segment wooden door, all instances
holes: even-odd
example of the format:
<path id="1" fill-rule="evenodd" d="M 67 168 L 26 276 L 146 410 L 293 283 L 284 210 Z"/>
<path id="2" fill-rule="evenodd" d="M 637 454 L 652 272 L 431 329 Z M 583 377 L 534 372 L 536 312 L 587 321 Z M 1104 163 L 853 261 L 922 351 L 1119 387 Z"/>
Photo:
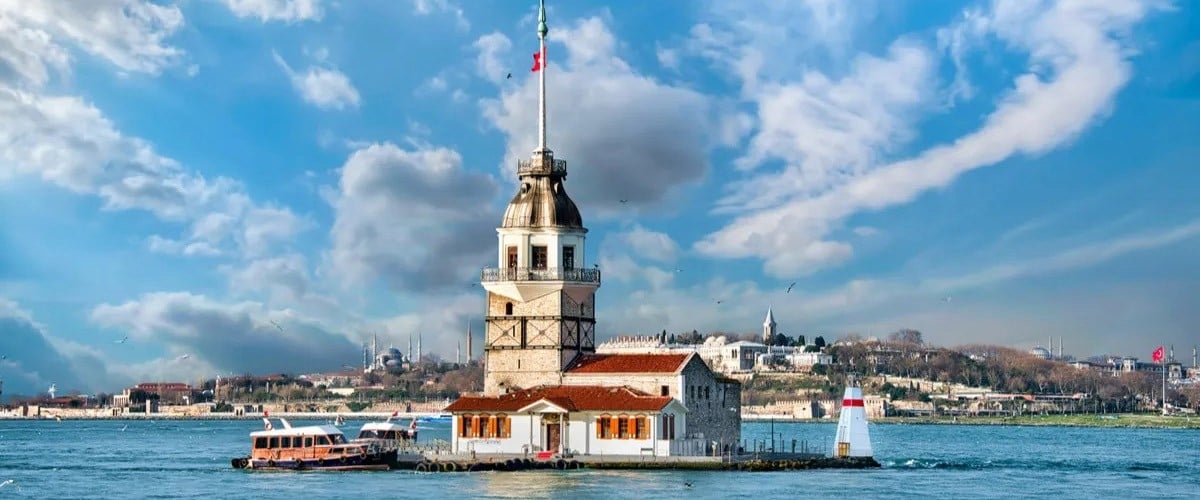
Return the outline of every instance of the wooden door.
<path id="1" fill-rule="evenodd" d="M 561 440 L 561 424 L 559 423 L 546 424 L 546 442 L 543 449 L 547 451 L 559 451 Z"/>

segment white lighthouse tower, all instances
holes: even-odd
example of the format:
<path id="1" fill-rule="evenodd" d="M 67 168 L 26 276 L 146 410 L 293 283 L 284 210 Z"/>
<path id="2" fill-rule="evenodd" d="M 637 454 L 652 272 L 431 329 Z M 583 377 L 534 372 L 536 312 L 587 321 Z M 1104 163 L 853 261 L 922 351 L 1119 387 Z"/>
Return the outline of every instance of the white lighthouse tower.
<path id="1" fill-rule="evenodd" d="M 851 374 L 844 394 L 835 441 L 835 457 L 872 457 L 873 453 L 868 430 L 862 391 L 856 378 Z"/>
<path id="2" fill-rule="evenodd" d="M 547 145 L 545 37 L 548 31 L 544 5 L 539 10 L 538 36 L 540 48 L 534 70 L 539 72 L 539 142 L 530 159 L 518 161 L 518 186 L 498 229 L 498 267 L 483 269 L 481 281 L 487 293 L 484 394 L 494 395 L 532 386 L 561 384 L 563 370 L 581 354 L 595 352 L 595 291 L 600 285 L 600 271 L 585 267 L 585 228 L 578 208 L 566 192 L 567 162 L 557 158 Z"/>

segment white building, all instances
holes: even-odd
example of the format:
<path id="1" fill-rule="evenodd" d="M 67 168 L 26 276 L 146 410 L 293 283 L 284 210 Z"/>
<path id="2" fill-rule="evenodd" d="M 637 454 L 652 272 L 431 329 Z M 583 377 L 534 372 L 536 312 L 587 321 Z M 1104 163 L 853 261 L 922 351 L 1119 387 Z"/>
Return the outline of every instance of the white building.
<path id="1" fill-rule="evenodd" d="M 727 374 L 747 373 L 755 371 L 782 370 L 807 370 L 816 365 L 832 365 L 832 356 L 821 352 L 805 352 L 805 347 L 787 346 L 774 346 L 764 343 L 744 341 L 729 342 L 725 336 L 708 337 L 702 344 L 687 344 L 669 343 L 663 335 L 647 336 L 617 337 L 597 346 L 597 352 L 614 354 L 651 353 L 676 353 L 695 352 L 716 372 Z M 776 334 L 776 322 L 769 307 L 763 326 L 763 338 L 770 342 Z"/>
<path id="2" fill-rule="evenodd" d="M 454 416 L 452 431 L 454 452 L 523 453 L 547 452 L 591 455 L 601 454 L 696 455 L 733 451 L 740 439 L 740 383 L 715 374 L 696 353 L 682 354 L 590 354 L 581 357 L 562 374 L 562 384 L 533 387 L 495 396 L 464 396 L 445 409 Z"/>
<path id="3" fill-rule="evenodd" d="M 455 452 L 641 455 L 695 455 L 734 450 L 740 438 L 740 382 L 715 375 L 696 353 L 634 354 L 597 354 L 595 346 L 595 292 L 600 285 L 600 270 L 586 266 L 586 232 L 579 209 L 566 193 L 567 162 L 556 158 L 546 144 L 545 70 L 540 70 L 539 143 L 530 160 L 518 161 L 518 190 L 506 209 L 498 233 L 497 267 L 483 269 L 480 280 L 487 293 L 484 393 L 464 396 L 445 408 L 453 415 L 452 447 Z M 539 13 L 538 31 L 544 56 L 546 28 L 544 7 Z"/>

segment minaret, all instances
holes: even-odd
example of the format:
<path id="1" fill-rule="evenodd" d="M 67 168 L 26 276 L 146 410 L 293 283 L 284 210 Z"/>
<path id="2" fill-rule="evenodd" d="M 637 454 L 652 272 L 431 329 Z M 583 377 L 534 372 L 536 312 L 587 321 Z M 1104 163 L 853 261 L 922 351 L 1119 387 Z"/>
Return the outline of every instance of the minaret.
<path id="1" fill-rule="evenodd" d="M 378 359 L 378 348 L 377 350 L 378 342 L 378 336 L 376 332 L 373 336 L 371 347 L 371 367 L 374 369 Z"/>
<path id="2" fill-rule="evenodd" d="M 412 337 L 411 332 L 408 335 L 408 348 L 405 354 L 409 357 L 409 363 L 414 363 L 417 361 L 413 357 L 414 352 L 413 349 Z"/>
<path id="3" fill-rule="evenodd" d="M 863 397 L 861 388 L 855 376 L 851 374 L 848 379 L 842 403 L 835 440 L 834 457 L 871 457 L 873 453 L 868 430 Z"/>
<path id="4" fill-rule="evenodd" d="M 467 325 L 467 334 L 466 343 L 467 349 L 466 358 L 468 363 L 472 362 L 473 348 L 473 338 L 471 327 L 471 323 L 469 319 Z"/>
<path id="5" fill-rule="evenodd" d="M 457 342 L 459 343 L 456 343 L 456 362 L 455 360 L 456 365 L 461 365 L 461 342 Z"/>
<path id="6" fill-rule="evenodd" d="M 419 364 L 422 358 L 422 335 L 420 331 L 418 331 L 417 344 L 416 352 L 417 356 L 416 360 Z"/>
<path id="7" fill-rule="evenodd" d="M 481 281 L 487 293 L 487 308 L 485 340 L 485 395 L 494 395 L 538 385 L 559 385 L 562 380 L 562 372 L 581 354 L 595 352 L 595 291 L 600 285 L 600 271 L 595 268 L 587 268 L 585 257 L 585 228 L 578 208 L 566 193 L 567 161 L 555 158 L 547 143 L 546 81 L 547 67 L 545 45 L 548 32 L 544 2 L 540 3 L 537 33 L 539 40 L 539 114 L 538 145 L 529 160 L 520 160 L 517 165 L 518 189 L 508 206 L 498 229 L 498 267 L 482 269 Z"/>
<path id="8" fill-rule="evenodd" d="M 771 345 L 776 333 L 776 324 L 771 307 L 769 307 L 763 325 L 763 344 Z"/>

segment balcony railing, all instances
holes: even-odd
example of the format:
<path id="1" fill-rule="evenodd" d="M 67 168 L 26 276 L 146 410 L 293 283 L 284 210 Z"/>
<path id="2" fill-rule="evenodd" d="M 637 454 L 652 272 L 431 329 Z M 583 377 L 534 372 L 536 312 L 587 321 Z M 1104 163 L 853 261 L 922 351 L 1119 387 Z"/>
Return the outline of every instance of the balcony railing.
<path id="1" fill-rule="evenodd" d="M 541 174 L 554 174 L 565 175 L 567 168 L 567 163 L 565 160 L 553 159 L 550 165 L 546 165 L 546 162 L 540 159 L 534 159 L 518 160 L 518 175 Z"/>
<path id="2" fill-rule="evenodd" d="M 481 275 L 481 282 L 510 281 L 561 281 L 591 283 L 601 284 L 601 274 L 599 269 L 571 268 L 483 268 Z"/>

